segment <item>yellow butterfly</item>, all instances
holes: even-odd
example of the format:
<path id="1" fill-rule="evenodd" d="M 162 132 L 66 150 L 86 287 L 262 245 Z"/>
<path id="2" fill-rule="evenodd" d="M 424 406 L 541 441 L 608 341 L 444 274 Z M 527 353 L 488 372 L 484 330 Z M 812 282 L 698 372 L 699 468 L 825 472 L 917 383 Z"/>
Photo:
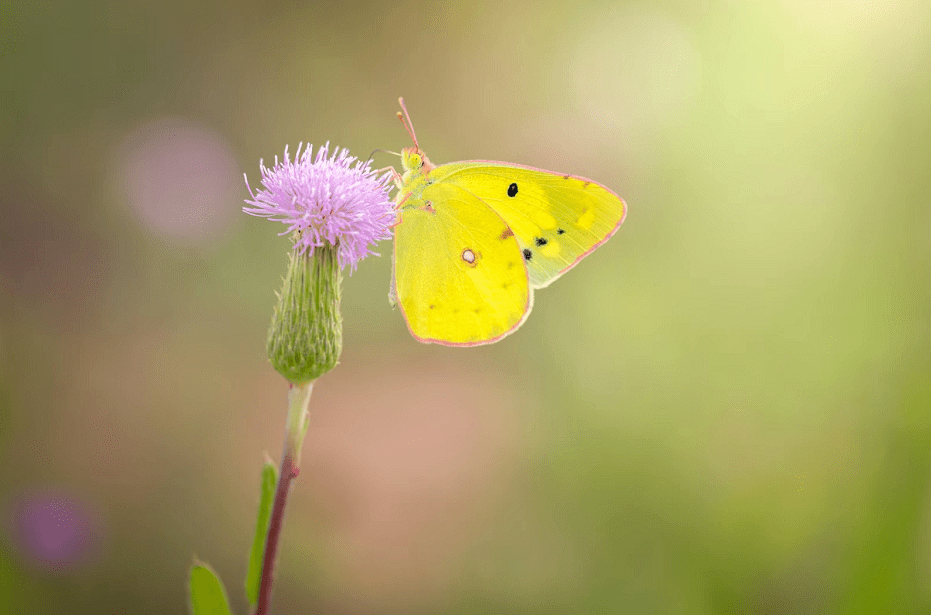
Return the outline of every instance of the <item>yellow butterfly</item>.
<path id="1" fill-rule="evenodd" d="M 398 217 L 394 237 L 394 265 L 390 302 L 399 304 L 412 335 L 422 342 L 458 346 L 472 346 L 496 342 L 516 330 L 525 321 L 533 305 L 533 290 L 547 286 L 612 236 L 626 217 L 625 202 L 607 188 L 584 178 L 508 163 L 488 161 L 466 161 L 434 166 L 420 149 L 402 98 L 399 102 L 405 114 L 398 113 L 415 145 L 402 150 L 403 177 L 395 172 Z"/>

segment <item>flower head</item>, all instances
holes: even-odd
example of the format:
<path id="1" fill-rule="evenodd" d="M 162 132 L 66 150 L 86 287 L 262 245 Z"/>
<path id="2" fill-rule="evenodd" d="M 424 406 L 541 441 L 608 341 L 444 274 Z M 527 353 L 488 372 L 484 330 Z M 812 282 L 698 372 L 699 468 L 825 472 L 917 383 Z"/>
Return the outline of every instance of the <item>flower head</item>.
<path id="1" fill-rule="evenodd" d="M 313 256 L 315 249 L 331 246 L 337 249 L 339 266 L 354 269 L 359 260 L 372 253 L 370 246 L 391 236 L 389 229 L 395 218 L 394 205 L 389 198 L 390 175 L 370 168 L 370 162 L 363 163 L 343 149 L 336 148 L 330 156 L 328 142 L 314 156 L 310 144 L 302 150 L 300 144 L 292 162 L 285 147 L 283 163 L 276 157 L 274 166 L 269 170 L 261 161 L 262 189 L 254 193 L 246 180 L 252 199 L 245 202 L 252 206 L 242 208 L 246 213 L 285 223 L 288 227 L 281 235 L 298 232 L 294 248 Z"/>

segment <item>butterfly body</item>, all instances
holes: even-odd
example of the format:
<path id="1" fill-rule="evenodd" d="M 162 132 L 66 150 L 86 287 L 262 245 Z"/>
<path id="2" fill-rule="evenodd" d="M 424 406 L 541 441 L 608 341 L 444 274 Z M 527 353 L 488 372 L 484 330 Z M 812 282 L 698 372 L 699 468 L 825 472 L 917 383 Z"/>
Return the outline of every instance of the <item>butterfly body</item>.
<path id="1" fill-rule="evenodd" d="M 416 146 L 402 150 L 403 175 L 398 178 L 398 220 L 395 230 L 393 293 L 411 332 L 419 341 L 464 346 L 492 343 L 515 331 L 529 315 L 533 302 L 533 290 L 547 286 L 614 234 L 626 215 L 626 205 L 616 194 L 596 183 L 580 177 L 495 161 L 466 161 L 434 166 L 414 141 Z"/>

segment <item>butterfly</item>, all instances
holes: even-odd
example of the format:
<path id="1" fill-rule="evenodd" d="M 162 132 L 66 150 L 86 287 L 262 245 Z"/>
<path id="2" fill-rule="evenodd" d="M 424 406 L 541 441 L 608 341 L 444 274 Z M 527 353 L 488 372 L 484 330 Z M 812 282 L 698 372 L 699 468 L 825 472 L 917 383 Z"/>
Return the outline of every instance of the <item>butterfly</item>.
<path id="1" fill-rule="evenodd" d="M 613 235 L 626 217 L 626 203 L 613 192 L 592 180 L 509 163 L 489 161 L 464 161 L 434 166 L 420 148 L 403 99 L 399 99 L 403 113 L 397 112 L 415 145 L 401 150 L 403 175 L 393 172 L 397 189 L 393 273 L 389 302 L 399 305 L 412 335 L 421 342 L 457 346 L 472 346 L 496 342 L 519 328 L 531 312 L 534 289 L 545 288 Z"/>

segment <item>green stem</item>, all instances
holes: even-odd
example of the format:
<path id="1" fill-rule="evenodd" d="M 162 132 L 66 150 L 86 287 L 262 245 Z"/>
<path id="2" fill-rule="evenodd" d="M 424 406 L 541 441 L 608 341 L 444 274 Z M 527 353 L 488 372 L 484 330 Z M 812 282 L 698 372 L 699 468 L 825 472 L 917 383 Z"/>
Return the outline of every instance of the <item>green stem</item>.
<path id="1" fill-rule="evenodd" d="M 292 481 L 296 478 L 299 472 L 300 457 L 303 440 L 307 430 L 309 414 L 308 407 L 313 387 L 313 382 L 302 384 L 292 384 L 289 393 L 289 407 L 286 425 L 286 435 L 284 449 L 275 497 L 265 544 L 262 573 L 259 589 L 259 595 L 255 615 L 268 615 L 271 602 L 271 594 L 274 577 L 274 571 L 286 504 Z"/>
<path id="2" fill-rule="evenodd" d="M 286 428 L 285 454 L 290 452 L 295 461 L 295 466 L 299 465 L 302 445 L 305 437 L 309 422 L 309 416 L 308 407 L 313 388 L 313 381 L 300 385 L 292 384 L 288 392 L 289 406 Z"/>

